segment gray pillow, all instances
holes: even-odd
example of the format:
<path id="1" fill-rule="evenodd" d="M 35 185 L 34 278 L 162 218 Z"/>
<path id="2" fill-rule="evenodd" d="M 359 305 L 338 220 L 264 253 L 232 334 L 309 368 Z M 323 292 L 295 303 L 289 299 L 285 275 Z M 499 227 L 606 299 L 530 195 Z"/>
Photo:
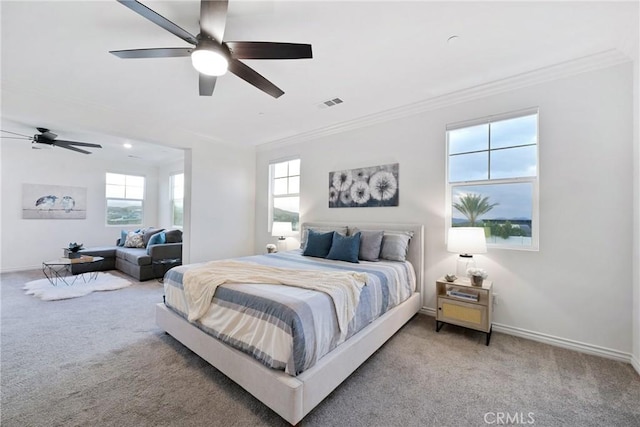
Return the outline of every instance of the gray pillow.
<path id="1" fill-rule="evenodd" d="M 165 229 L 159 228 L 154 228 L 150 227 L 145 229 L 144 230 L 143 235 L 143 239 L 144 247 L 146 247 L 147 246 L 149 241 L 152 236 L 164 230 Z"/>
<path id="2" fill-rule="evenodd" d="M 369 261 L 378 261 L 380 255 L 384 231 L 364 230 L 359 230 L 357 227 L 352 230 L 350 228 L 350 235 L 354 235 L 359 232 L 361 233 L 360 241 L 360 245 L 358 257 L 359 259 Z"/>
<path id="3" fill-rule="evenodd" d="M 410 239 L 412 238 L 414 233 L 411 231 L 386 231 L 385 229 L 382 241 L 382 245 L 380 253 L 380 258 L 393 261 L 406 261 Z"/>
<path id="4" fill-rule="evenodd" d="M 165 231 L 166 243 L 181 243 L 182 241 L 182 231 L 177 229 L 175 229 L 171 230 Z"/>

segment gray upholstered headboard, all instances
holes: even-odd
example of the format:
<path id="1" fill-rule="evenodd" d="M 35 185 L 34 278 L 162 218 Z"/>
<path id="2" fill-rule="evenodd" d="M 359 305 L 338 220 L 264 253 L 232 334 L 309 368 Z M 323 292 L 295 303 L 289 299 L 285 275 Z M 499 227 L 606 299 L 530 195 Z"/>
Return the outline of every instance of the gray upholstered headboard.
<path id="1" fill-rule="evenodd" d="M 407 259 L 413 266 L 416 272 L 417 284 L 417 291 L 423 293 L 424 257 L 424 227 L 422 224 L 404 223 L 373 223 L 359 222 L 355 223 L 323 222 L 306 222 L 302 224 L 301 231 L 308 227 L 346 227 L 353 228 L 357 227 L 361 229 L 370 230 L 383 230 L 406 231 L 413 231 L 414 235 L 410 242 Z"/>

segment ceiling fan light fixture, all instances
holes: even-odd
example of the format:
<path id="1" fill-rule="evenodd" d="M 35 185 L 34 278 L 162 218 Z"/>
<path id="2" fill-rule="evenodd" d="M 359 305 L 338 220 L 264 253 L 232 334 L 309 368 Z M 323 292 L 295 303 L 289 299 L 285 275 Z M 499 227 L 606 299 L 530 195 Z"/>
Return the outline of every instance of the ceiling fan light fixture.
<path id="1" fill-rule="evenodd" d="M 191 54 L 192 64 L 197 71 L 203 74 L 211 76 L 221 76 L 225 74 L 228 68 L 228 62 L 225 56 L 215 49 L 208 47 L 197 47 Z"/>

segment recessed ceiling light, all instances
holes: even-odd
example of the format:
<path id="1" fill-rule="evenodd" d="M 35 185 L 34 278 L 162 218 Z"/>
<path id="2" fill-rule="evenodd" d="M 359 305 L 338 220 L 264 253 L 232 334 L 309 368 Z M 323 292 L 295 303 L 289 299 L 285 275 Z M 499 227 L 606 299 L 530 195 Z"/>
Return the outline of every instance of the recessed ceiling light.
<path id="1" fill-rule="evenodd" d="M 123 146 L 123 147 L 128 149 L 132 148 L 132 144 L 128 143 L 124 143 Z"/>
<path id="2" fill-rule="evenodd" d="M 451 35 L 447 40 L 448 45 L 449 44 L 453 44 L 457 42 L 459 40 L 459 36 L 455 35 Z"/>

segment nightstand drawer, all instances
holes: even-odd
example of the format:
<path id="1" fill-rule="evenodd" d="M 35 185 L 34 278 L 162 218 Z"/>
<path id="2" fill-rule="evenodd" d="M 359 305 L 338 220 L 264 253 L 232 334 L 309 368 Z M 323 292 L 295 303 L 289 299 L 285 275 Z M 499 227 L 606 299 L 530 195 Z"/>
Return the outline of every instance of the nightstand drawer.
<path id="1" fill-rule="evenodd" d="M 487 306 L 477 304 L 469 303 L 447 298 L 439 297 L 438 302 L 437 320 L 483 331 L 487 333 L 490 329 L 488 319 L 488 311 Z"/>

